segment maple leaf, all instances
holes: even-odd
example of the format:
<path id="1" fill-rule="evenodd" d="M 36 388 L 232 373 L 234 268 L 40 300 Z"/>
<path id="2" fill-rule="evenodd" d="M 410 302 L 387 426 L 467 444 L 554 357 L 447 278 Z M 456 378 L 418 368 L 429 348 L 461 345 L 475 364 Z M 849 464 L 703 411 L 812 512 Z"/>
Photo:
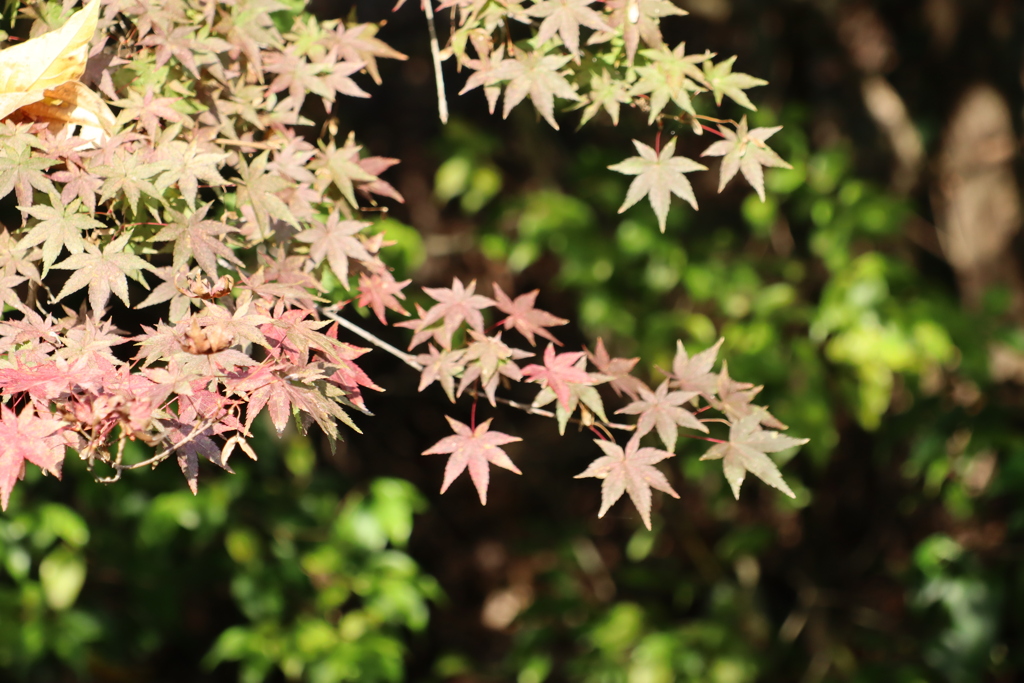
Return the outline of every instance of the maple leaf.
<path id="1" fill-rule="evenodd" d="M 467 288 L 458 278 L 453 278 L 452 288 L 433 288 L 423 287 L 422 291 L 438 302 L 422 315 L 421 319 L 399 323 L 395 326 L 412 327 L 420 337 L 432 325 L 441 322 L 440 326 L 431 332 L 439 345 L 446 349 L 450 349 L 453 335 L 464 321 L 470 328 L 481 332 L 485 329 L 481 310 L 493 306 L 495 302 L 486 296 L 475 294 L 476 280 L 471 281 Z M 410 348 L 421 342 L 415 336 Z"/>
<path id="2" fill-rule="evenodd" d="M 674 156 L 678 138 L 672 138 L 659 153 L 652 148 L 637 140 L 633 142 L 640 156 L 630 158 L 608 167 L 611 170 L 628 175 L 637 176 L 631 183 L 624 201 L 618 212 L 623 213 L 646 195 L 658 219 L 661 232 L 665 233 L 667 216 L 672 193 L 685 200 L 696 210 L 697 202 L 691 185 L 683 174 L 707 169 L 707 167 L 686 157 Z"/>
<path id="3" fill-rule="evenodd" d="M 272 235 L 271 218 L 286 222 L 294 227 L 298 227 L 298 222 L 288 207 L 276 193 L 288 188 L 290 183 L 287 179 L 279 175 L 266 172 L 270 152 L 263 152 L 248 164 L 240 157 L 237 167 L 240 177 L 238 184 L 238 204 L 244 217 L 257 229 L 255 235 L 266 238 Z"/>
<path id="4" fill-rule="evenodd" d="M 778 489 L 790 497 L 795 499 L 795 495 L 785 482 L 776 464 L 766 454 L 806 444 L 809 440 L 790 437 L 774 431 L 765 431 L 760 427 L 760 415 L 754 414 L 733 423 L 730 427 L 730 434 L 728 443 L 714 444 L 700 460 L 722 459 L 725 476 L 731 487 L 736 499 L 738 499 L 741 486 L 747 472 L 751 472 L 765 483 Z"/>
<path id="5" fill-rule="evenodd" d="M 654 393 L 645 387 L 639 389 L 641 400 L 635 401 L 615 412 L 640 416 L 637 425 L 637 434 L 644 435 L 656 428 L 658 434 L 668 451 L 674 452 L 678 436 L 678 427 L 681 426 L 707 433 L 709 429 L 689 411 L 680 407 L 698 394 L 691 391 L 677 391 L 669 392 L 669 380 L 664 380 Z"/>
<path id="6" fill-rule="evenodd" d="M 322 146 L 312 166 L 316 172 L 319 190 L 324 191 L 330 184 L 334 184 L 352 208 L 359 208 L 355 195 L 355 183 L 371 183 L 380 179 L 368 172 L 359 164 L 361 147 L 355 144 L 354 137 L 350 136 L 347 140 L 345 146 L 338 149 L 333 141 Z"/>
<path id="7" fill-rule="evenodd" d="M 60 300 L 68 295 L 88 286 L 88 297 L 94 316 L 102 315 L 111 291 L 127 306 L 129 305 L 126 275 L 145 285 L 145 281 L 141 275 L 141 270 L 152 270 L 150 263 L 124 250 L 131 238 L 131 232 L 127 232 L 120 237 L 106 245 L 101 252 L 99 248 L 89 243 L 85 244 L 85 252 L 71 255 L 54 268 L 74 271 L 65 283 L 56 300 Z"/>
<path id="8" fill-rule="evenodd" d="M 578 384 L 589 385 L 594 383 L 590 374 L 576 365 L 585 356 L 584 352 L 567 352 L 556 355 L 553 344 L 549 344 L 546 348 L 543 357 L 544 365 L 532 364 L 522 368 L 522 374 L 529 377 L 531 381 L 539 383 L 551 389 L 562 406 L 568 411 L 570 405 L 570 384 Z"/>
<path id="9" fill-rule="evenodd" d="M 140 309 L 170 301 L 169 307 L 168 320 L 175 323 L 181 320 L 191 312 L 191 302 L 190 297 L 184 294 L 177 286 L 178 275 L 180 272 L 168 266 L 151 270 L 164 281 L 153 288 L 148 296 L 134 307 Z"/>
<path id="10" fill-rule="evenodd" d="M 763 386 L 755 386 L 751 383 L 734 381 L 729 375 L 727 363 L 723 361 L 723 367 L 717 378 L 717 387 L 718 399 L 712 399 L 712 405 L 726 415 L 728 419 L 735 421 L 756 413 L 762 425 L 776 429 L 784 430 L 788 427 L 768 412 L 767 408 L 752 404 L 753 399 L 763 390 Z"/>
<path id="11" fill-rule="evenodd" d="M 206 216 L 213 204 L 210 202 L 192 214 L 188 216 L 168 208 L 170 220 L 166 226 L 150 239 L 157 242 L 174 242 L 172 269 L 179 269 L 188 265 L 191 258 L 195 258 L 201 269 L 214 279 L 218 277 L 217 258 L 222 258 L 239 266 L 243 265 L 231 248 L 219 239 L 223 235 L 237 230 L 220 221 L 206 220 Z"/>
<path id="12" fill-rule="evenodd" d="M 25 462 L 30 462 L 59 478 L 66 447 L 57 432 L 68 427 L 66 423 L 52 418 L 37 416 L 30 403 L 19 415 L 5 405 L 0 405 L 0 509 L 6 510 L 10 495 L 17 481 L 23 477 Z"/>
<path id="13" fill-rule="evenodd" d="M 134 214 L 138 214 L 138 205 L 142 194 L 155 198 L 161 203 L 165 201 L 160 191 L 154 185 L 151 179 L 165 169 L 161 163 L 144 163 L 137 152 L 129 151 L 123 146 L 117 148 L 110 162 L 88 169 L 104 181 L 99 202 L 104 202 L 122 193 L 127 200 Z"/>
<path id="14" fill-rule="evenodd" d="M 632 96 L 650 94 L 650 109 L 648 125 L 652 125 L 669 101 L 674 102 L 681 110 L 696 116 L 689 93 L 705 90 L 699 83 L 704 80 L 704 74 L 696 64 L 710 58 L 710 53 L 691 55 L 685 55 L 685 43 L 680 43 L 676 48 L 670 51 L 664 46 L 657 49 L 646 49 L 640 52 L 651 63 L 636 68 L 639 79 L 629 92 Z"/>
<path id="15" fill-rule="evenodd" d="M 603 69 L 601 74 L 593 77 L 590 83 L 590 89 L 586 96 L 589 101 L 583 112 L 580 125 L 586 124 L 603 107 L 612 119 L 613 125 L 618 126 L 621 105 L 632 103 L 632 98 L 629 93 L 629 82 L 612 76 L 607 69 Z"/>
<path id="16" fill-rule="evenodd" d="M 468 468 L 471 479 L 478 493 L 482 505 L 486 505 L 487 493 L 489 482 L 489 463 L 520 474 L 519 470 L 500 446 L 519 441 L 522 439 L 499 432 L 489 432 L 491 418 L 472 428 L 447 416 L 445 417 L 456 434 L 443 438 L 421 454 L 451 454 L 445 468 L 444 479 L 440 492 L 444 493 L 458 476 Z"/>
<path id="17" fill-rule="evenodd" d="M 561 402 L 555 402 L 555 414 L 559 435 L 564 435 L 567 423 L 578 407 L 582 404 L 580 422 L 584 426 L 594 425 L 595 420 L 608 424 L 608 420 L 604 410 L 603 402 L 595 386 L 579 384 L 568 384 L 568 402 L 565 407 Z M 551 387 L 544 387 L 537 395 L 531 404 L 532 408 L 540 408 L 556 400 L 556 396 Z M 586 359 L 581 359 L 575 364 L 576 369 L 585 370 Z M 601 375 L 589 374 L 592 382 L 597 383 L 603 379 Z"/>
<path id="18" fill-rule="evenodd" d="M 554 118 L 554 100 L 556 96 L 563 99 L 577 101 L 581 99 L 574 88 L 559 71 L 572 58 L 568 56 L 545 56 L 539 52 L 518 51 L 514 58 L 504 60 L 492 73 L 492 78 L 496 81 L 507 80 L 503 110 L 503 118 L 507 118 L 510 113 L 528 94 L 536 109 L 552 127 L 558 131 L 559 127 Z"/>
<path id="19" fill-rule="evenodd" d="M 660 47 L 663 43 L 659 20 L 668 16 L 684 16 L 689 13 L 677 7 L 669 0 L 605 0 L 606 8 L 612 11 L 606 18 L 608 23 L 613 29 L 622 34 L 626 49 L 628 63 L 633 64 L 641 39 L 650 47 Z M 593 44 L 606 41 L 613 36 L 609 34 L 599 33 L 591 37 L 589 44 Z"/>
<path id="20" fill-rule="evenodd" d="M 375 37 L 379 27 L 371 23 L 358 24 L 346 27 L 343 23 L 339 23 L 338 27 L 328 41 L 328 45 L 336 49 L 340 57 L 346 61 L 363 63 L 371 77 L 378 86 L 382 83 L 376 61 L 378 57 L 404 61 L 409 58 L 386 43 Z"/>
<path id="21" fill-rule="evenodd" d="M 723 96 L 727 96 L 745 108 L 756 111 L 756 108 L 743 91 L 750 88 L 767 85 L 767 81 L 742 73 L 732 71 L 732 65 L 738 57 L 734 56 L 715 64 L 708 60 L 703 64 L 705 81 L 713 92 L 716 104 L 720 106 Z"/>
<path id="22" fill-rule="evenodd" d="M 602 479 L 602 504 L 597 517 L 602 518 L 608 510 L 626 492 L 638 511 L 647 529 L 651 529 L 650 515 L 652 502 L 651 489 L 657 489 L 677 498 L 679 497 L 661 471 L 653 465 L 667 458 L 675 457 L 673 453 L 653 448 L 639 448 L 640 434 L 634 434 L 627 443 L 625 449 L 611 441 L 595 439 L 596 443 L 605 454 L 591 463 L 584 472 L 574 478 L 592 477 Z"/>
<path id="23" fill-rule="evenodd" d="M 501 339 L 501 332 L 493 337 L 470 330 L 469 333 L 474 341 L 468 345 L 460 359 L 460 363 L 464 366 L 464 372 L 456 395 L 461 396 L 466 388 L 478 380 L 492 406 L 496 405 L 496 392 L 501 375 L 519 382 L 522 378 L 521 370 L 514 360 L 530 357 L 532 353 L 508 347 Z"/>
<path id="24" fill-rule="evenodd" d="M 228 155 L 222 152 L 202 151 L 196 141 L 173 140 L 160 144 L 157 150 L 159 162 L 166 170 L 155 180 L 155 185 L 158 189 L 163 190 L 175 184 L 190 208 L 195 209 L 198 190 L 198 181 L 201 180 L 211 186 L 225 186 L 226 182 L 219 170 L 218 166 L 227 159 Z"/>
<path id="25" fill-rule="evenodd" d="M 88 208 L 90 212 L 95 213 L 96 207 L 96 195 L 102 185 L 102 179 L 72 163 L 68 163 L 66 169 L 56 171 L 51 174 L 51 180 L 65 184 L 61 189 L 61 203 L 69 204 L 76 196 Z"/>
<path id="26" fill-rule="evenodd" d="M 51 195 L 51 205 L 39 204 L 25 208 L 26 213 L 39 221 L 18 243 L 18 249 L 25 249 L 42 243 L 43 275 L 45 275 L 65 247 L 71 254 L 82 254 L 86 244 L 82 237 L 83 232 L 92 229 L 105 227 L 103 223 L 93 218 L 91 214 L 81 211 L 81 203 L 76 199 L 69 204 L 62 203 L 56 195 Z"/>
<path id="27" fill-rule="evenodd" d="M 450 350 L 440 351 L 431 343 L 428 347 L 428 353 L 418 355 L 417 360 L 423 367 L 421 378 L 418 388 L 420 392 L 435 381 L 439 382 L 452 404 L 456 401 L 454 378 L 464 369 L 461 360 L 464 350 Z"/>
<path id="28" fill-rule="evenodd" d="M 499 68 L 504 60 L 505 46 L 501 44 L 499 47 L 479 59 L 464 59 L 462 64 L 475 72 L 468 77 L 466 83 L 459 93 L 461 95 L 474 89 L 483 86 L 486 99 L 488 103 L 489 113 L 493 114 L 502 88 L 494 84 L 501 80 Z"/>
<path id="29" fill-rule="evenodd" d="M 636 357 L 631 359 L 610 357 L 601 338 L 598 339 L 594 354 L 587 349 L 586 352 L 589 359 L 601 374 L 609 378 L 609 384 L 618 397 L 625 393 L 636 401 L 639 395 L 639 389 L 646 386 L 642 380 L 630 374 L 640 359 Z"/>
<path id="30" fill-rule="evenodd" d="M 368 273 L 361 273 L 359 279 L 359 292 L 358 305 L 371 308 L 381 323 L 386 325 L 385 309 L 389 309 L 407 316 L 410 314 L 403 308 L 398 299 L 405 299 L 402 289 L 411 283 L 411 279 L 399 282 L 395 280 L 390 271 L 381 270 Z"/>
<path id="31" fill-rule="evenodd" d="M 349 288 L 348 278 L 349 262 L 350 258 L 369 262 L 372 258 L 361 241 L 355 237 L 364 229 L 370 226 L 370 222 L 350 220 L 341 221 L 339 213 L 333 212 L 329 217 L 326 224 L 316 221 L 312 223 L 313 227 L 297 234 L 294 239 L 311 245 L 309 255 L 315 265 L 320 265 L 326 257 L 331 269 L 345 288 Z"/>
<path id="32" fill-rule="evenodd" d="M 567 51 L 579 62 L 579 49 L 580 25 L 596 30 L 607 31 L 613 30 L 597 12 L 589 7 L 595 0 L 543 0 L 526 9 L 526 15 L 543 19 L 536 36 L 536 45 L 543 45 L 558 32 Z"/>
<path id="33" fill-rule="evenodd" d="M 33 188 L 46 193 L 55 192 L 55 188 L 50 180 L 42 171 L 59 163 L 55 160 L 32 156 L 32 150 L 28 147 L 15 148 L 5 145 L 0 150 L 0 198 L 15 191 L 19 207 L 28 207 L 33 205 Z"/>
<path id="34" fill-rule="evenodd" d="M 532 346 L 536 346 L 534 334 L 540 335 L 558 345 L 562 344 L 544 327 L 561 326 L 570 322 L 547 312 L 534 307 L 539 290 L 517 296 L 514 301 L 502 290 L 498 284 L 494 283 L 495 306 L 508 316 L 499 323 L 507 330 L 514 328 L 524 336 Z"/>
<path id="35" fill-rule="evenodd" d="M 672 373 L 667 373 L 675 388 L 687 392 L 694 391 L 708 398 L 715 395 L 718 384 L 718 376 L 711 372 L 724 338 L 720 338 L 713 346 L 691 357 L 687 353 L 682 340 L 677 340 L 677 348 L 673 363 Z"/>
<path id="36" fill-rule="evenodd" d="M 154 95 L 152 86 L 148 86 L 144 95 L 135 90 L 129 90 L 128 97 L 117 101 L 115 105 L 121 108 L 116 122 L 120 127 L 131 121 L 138 121 L 139 126 L 152 137 L 156 137 L 161 129 L 160 119 L 171 123 L 186 122 L 191 125 L 192 121 L 170 106 L 181 99 L 170 97 L 158 97 Z"/>
<path id="37" fill-rule="evenodd" d="M 793 168 L 766 145 L 765 141 L 781 129 L 781 126 L 771 127 L 761 127 L 749 130 L 746 116 L 744 116 L 735 131 L 725 126 L 718 126 L 724 139 L 711 144 L 700 156 L 723 156 L 720 172 L 719 193 L 723 190 L 726 184 L 740 171 L 757 193 L 761 200 L 765 201 L 764 179 L 762 167 Z"/>

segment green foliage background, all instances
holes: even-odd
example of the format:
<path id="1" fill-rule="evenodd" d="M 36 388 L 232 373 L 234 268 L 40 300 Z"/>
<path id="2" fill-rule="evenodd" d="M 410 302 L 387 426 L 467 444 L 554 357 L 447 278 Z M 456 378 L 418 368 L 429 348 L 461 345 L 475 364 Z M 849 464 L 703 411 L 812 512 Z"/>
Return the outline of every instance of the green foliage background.
<path id="1" fill-rule="evenodd" d="M 652 534 L 622 505 L 597 521 L 597 487 L 567 478 L 583 469 L 590 445 L 582 434 L 559 439 L 550 422 L 504 413 L 498 417 L 525 440 L 521 479 L 497 475 L 483 510 L 465 481 L 438 497 L 441 461 L 417 456 L 444 431 L 440 389 L 421 398 L 408 371 L 373 353 L 367 371 L 389 392 L 369 400 L 377 415 L 334 456 L 317 439 L 260 437 L 259 463 L 244 463 L 235 475 L 207 472 L 194 499 L 170 467 L 103 488 L 69 462 L 63 483 L 30 475 L 0 519 L 0 670 L 8 680 L 203 680 L 623 682 L 944 681 L 1015 680 L 1024 664 L 1013 645 L 1021 637 L 1024 458 L 1020 386 L 990 378 L 989 347 L 995 340 L 1024 351 L 1020 324 L 1008 306 L 1015 292 L 993 288 L 977 308 L 963 305 L 951 267 L 910 237 L 915 216 L 931 221 L 928 178 L 907 195 L 887 189 L 892 162 L 885 142 L 858 101 L 858 76 L 844 56 L 836 28 L 849 3 L 723 0 L 691 6 L 727 8 L 727 21 L 701 15 L 663 25 L 670 40 L 738 54 L 745 71 L 768 78 L 753 125 L 786 125 L 772 143 L 795 169 L 768 172 L 765 204 L 735 182 L 719 197 L 712 177 L 697 186 L 700 214 L 676 204 L 663 236 L 648 206 L 616 214 L 629 180 L 606 169 L 632 152 L 627 139 L 647 134 L 640 120 L 556 134 L 521 106 L 506 123 L 486 117 L 482 96 L 453 99 L 456 119 L 444 130 L 435 122 L 424 26 L 411 1 L 380 35 L 413 57 L 406 65 L 382 65 L 384 88 L 337 111 L 341 129 L 356 128 L 372 153 L 403 158 L 395 184 L 409 200 L 388 219 L 393 264 L 425 285 L 447 285 L 454 274 L 543 289 L 539 305 L 580 323 L 561 337 L 590 344 L 599 335 L 619 355 L 641 355 L 648 380 L 670 365 L 677 337 L 696 349 L 723 336 L 731 375 L 763 385 L 772 412 L 812 442 L 782 468 L 797 500 L 753 484 L 734 502 L 719 470 L 684 448 L 673 466 L 682 501 L 662 501 Z M 1007 36 L 993 28 L 1006 2 L 949 2 L 959 9 L 955 58 L 928 48 L 923 2 L 891 3 L 867 3 L 887 25 L 900 60 L 890 77 L 933 155 L 954 100 L 972 80 L 989 80 L 1009 99 L 1020 135 L 1022 19 Z M 355 8 L 364 21 L 386 16 L 379 2 Z M 318 8 L 327 16 L 348 13 L 349 3 Z"/>

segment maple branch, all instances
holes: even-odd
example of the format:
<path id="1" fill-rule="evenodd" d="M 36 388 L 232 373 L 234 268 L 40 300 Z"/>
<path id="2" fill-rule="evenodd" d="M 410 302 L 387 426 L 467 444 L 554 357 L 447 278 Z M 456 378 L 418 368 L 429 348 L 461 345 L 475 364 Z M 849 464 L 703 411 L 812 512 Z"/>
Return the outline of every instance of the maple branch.
<path id="1" fill-rule="evenodd" d="M 449 116 L 448 107 L 445 92 L 445 87 L 442 70 L 442 65 L 432 6 L 432 0 L 423 0 L 423 6 L 427 22 L 430 39 L 431 54 L 433 62 L 438 100 L 438 110 L 441 123 L 447 124 Z"/>
<path id="2" fill-rule="evenodd" d="M 400 350 L 364 329 L 339 315 L 335 312 L 328 309 L 322 309 L 324 315 L 354 333 L 385 351 L 390 353 L 417 371 L 422 371 L 425 367 L 418 362 L 414 356 Z"/>
<path id="3" fill-rule="evenodd" d="M 233 139 L 216 138 L 214 141 L 215 143 L 227 146 L 249 147 L 254 149 L 269 150 L 274 151 L 280 149 L 282 145 L 278 142 L 273 143 L 257 141 L 231 140 Z"/>
<path id="4" fill-rule="evenodd" d="M 495 397 L 495 401 L 523 411 L 529 414 L 552 418 L 556 418 L 555 412 L 501 397 Z M 619 423 L 600 423 L 605 427 L 625 431 L 635 431 L 636 426 L 634 425 Z M 584 424 L 579 418 L 570 418 L 570 422 L 577 424 Z"/>

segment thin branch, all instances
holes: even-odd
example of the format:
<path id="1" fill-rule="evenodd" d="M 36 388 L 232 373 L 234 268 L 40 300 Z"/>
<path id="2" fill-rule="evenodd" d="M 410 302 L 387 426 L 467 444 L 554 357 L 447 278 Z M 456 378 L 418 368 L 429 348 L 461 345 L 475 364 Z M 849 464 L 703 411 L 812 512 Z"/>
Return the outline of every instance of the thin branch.
<path id="1" fill-rule="evenodd" d="M 432 0 L 423 0 L 423 6 L 427 21 L 430 38 L 431 53 L 433 62 L 438 100 L 438 110 L 441 123 L 446 125 L 449 117 L 448 106 L 446 98 L 439 44 L 438 42 L 432 5 Z"/>
<path id="2" fill-rule="evenodd" d="M 390 353 L 417 371 L 422 371 L 425 367 L 418 362 L 412 354 L 405 353 L 359 326 L 349 321 L 335 312 L 328 309 L 322 309 L 322 313 L 327 317 L 354 333 L 385 351 Z"/>

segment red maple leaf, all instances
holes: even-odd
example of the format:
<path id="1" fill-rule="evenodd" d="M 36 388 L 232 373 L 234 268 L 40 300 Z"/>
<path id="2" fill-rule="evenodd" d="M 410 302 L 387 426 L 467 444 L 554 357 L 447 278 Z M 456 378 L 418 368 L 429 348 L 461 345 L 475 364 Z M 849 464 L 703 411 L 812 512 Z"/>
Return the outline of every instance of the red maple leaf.
<path id="1" fill-rule="evenodd" d="M 411 283 L 411 279 L 398 282 L 388 270 L 381 270 L 380 272 L 366 273 L 361 273 L 359 279 L 359 292 L 358 306 L 370 307 L 382 324 L 387 324 L 385 316 L 385 309 L 389 309 L 405 315 L 410 315 L 399 302 L 398 299 L 405 299 L 402 289 Z"/>
<path id="2" fill-rule="evenodd" d="M 68 425 L 58 420 L 37 416 L 30 404 L 19 415 L 6 406 L 0 406 L 0 509 L 6 510 L 10 494 L 15 484 L 24 474 L 24 464 L 27 460 L 59 478 L 65 451 L 64 443 L 57 433 Z"/>
<path id="3" fill-rule="evenodd" d="M 655 463 L 674 456 L 673 453 L 653 448 L 639 448 L 640 434 L 634 434 L 624 449 L 612 441 L 594 440 L 606 455 L 593 461 L 585 471 L 574 478 L 592 477 L 602 479 L 602 504 L 598 516 L 603 517 L 606 512 L 626 491 L 629 495 L 646 526 L 650 531 L 651 489 L 655 488 L 675 497 L 679 497 L 661 471 L 654 467 Z"/>
<path id="4" fill-rule="evenodd" d="M 539 335 L 561 346 L 561 344 L 545 327 L 566 325 L 569 321 L 556 316 L 548 312 L 538 309 L 534 306 L 539 290 L 517 296 L 515 300 L 510 299 L 496 282 L 493 286 L 497 308 L 508 315 L 501 323 L 506 331 L 514 327 L 528 340 L 531 345 L 536 345 L 534 335 Z"/>
<path id="5" fill-rule="evenodd" d="M 607 351 L 602 339 L 598 338 L 594 354 L 586 350 L 590 362 L 597 368 L 600 373 L 609 377 L 609 385 L 615 392 L 618 397 L 625 393 L 636 401 L 640 387 L 646 388 L 644 382 L 630 373 L 640 359 L 637 357 L 629 359 L 625 358 L 612 358 Z"/>
<path id="6" fill-rule="evenodd" d="M 441 492 L 444 493 L 455 479 L 468 467 L 470 476 L 478 492 L 482 506 L 486 504 L 487 492 L 489 481 L 489 473 L 488 462 L 521 475 L 521 472 L 499 446 L 522 440 L 520 438 L 497 432 L 488 432 L 491 419 L 486 420 L 474 429 L 458 421 L 446 416 L 455 434 L 441 439 L 433 446 L 422 453 L 423 455 L 438 454 L 451 454 L 446 466 Z"/>
<path id="7" fill-rule="evenodd" d="M 553 391 L 564 408 L 568 411 L 570 403 L 570 391 L 569 384 L 581 384 L 590 385 L 594 383 L 589 373 L 574 365 L 584 356 L 584 352 L 568 352 L 555 355 L 554 346 L 549 344 L 544 353 L 544 365 L 531 364 L 522 369 L 522 374 L 531 378 L 531 381 L 542 383 Z"/>
<path id="8" fill-rule="evenodd" d="M 407 321 L 397 326 L 413 328 L 416 334 L 410 348 L 427 339 L 421 333 L 440 321 L 442 325 L 431 332 L 435 339 L 443 349 L 450 349 L 452 344 L 452 336 L 462 323 L 466 322 L 470 328 L 481 332 L 485 329 L 481 310 L 496 303 L 486 296 L 475 294 L 476 280 L 471 281 L 467 287 L 457 278 L 453 278 L 452 288 L 431 288 L 425 287 L 421 290 L 439 302 L 420 315 L 420 320 Z"/>

